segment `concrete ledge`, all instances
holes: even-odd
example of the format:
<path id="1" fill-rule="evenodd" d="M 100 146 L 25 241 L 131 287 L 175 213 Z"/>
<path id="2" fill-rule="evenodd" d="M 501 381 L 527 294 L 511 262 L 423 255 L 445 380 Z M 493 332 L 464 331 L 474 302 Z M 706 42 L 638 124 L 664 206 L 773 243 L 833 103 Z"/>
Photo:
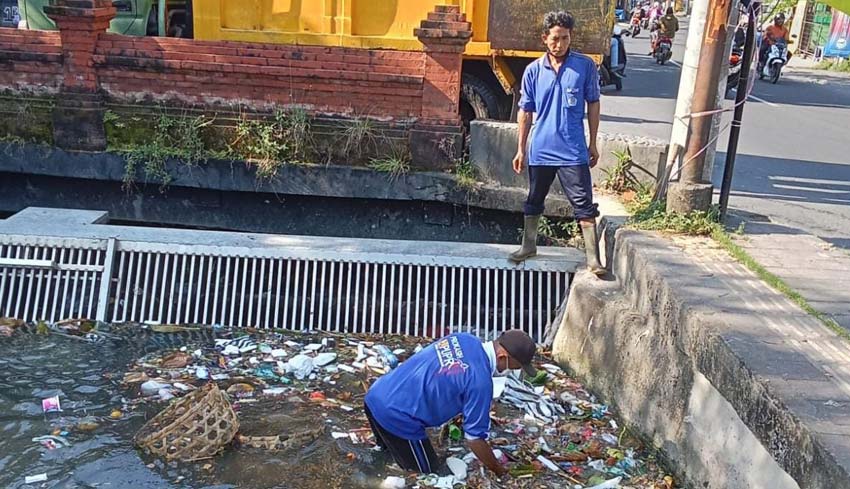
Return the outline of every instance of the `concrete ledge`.
<path id="1" fill-rule="evenodd" d="M 528 191 L 491 183 L 481 184 L 470 190 L 459 186 L 452 175 L 438 172 L 413 172 L 391 181 L 387 174 L 360 167 L 328 165 L 282 165 L 275 180 L 259 181 L 251 165 L 241 161 L 208 160 L 204 165 L 190 166 L 177 161 L 169 161 L 166 166 L 172 180 L 169 186 L 239 192 L 273 193 L 280 195 L 296 195 L 367 199 L 432 201 L 504 211 L 521 212 Z M 0 172 L 118 182 L 123 181 L 126 162 L 120 154 L 67 152 L 60 149 L 34 145 L 0 144 Z M 566 217 L 572 216 L 572 208 L 563 196 L 552 196 L 547 202 L 547 215 Z"/>
<path id="2" fill-rule="evenodd" d="M 498 183 L 504 186 L 527 188 L 527 176 L 514 174 L 511 165 L 517 146 L 517 125 L 513 123 L 486 121 L 473 121 L 471 125 L 470 159 L 486 181 Z M 600 162 L 592 171 L 594 182 L 601 182 L 605 177 L 604 170 L 612 168 L 617 162 L 617 158 L 611 153 L 615 151 L 629 151 L 634 162 L 642 168 L 633 172 L 635 177 L 644 182 L 654 182 L 663 171 L 666 160 L 667 142 L 644 137 L 637 137 L 621 134 L 599 133 L 597 143 L 600 154 Z M 562 193 L 559 185 L 553 185 L 553 191 Z"/>
<path id="3" fill-rule="evenodd" d="M 849 345 L 749 273 L 706 239 L 664 238 L 623 228 L 614 232 L 613 267 L 615 279 L 599 280 L 582 272 L 574 280 L 565 315 L 552 348 L 557 362 L 573 371 L 603 397 L 614 400 L 619 414 L 639 431 L 649 436 L 692 487 L 724 489 L 767 488 L 850 489 L 850 350 Z"/>

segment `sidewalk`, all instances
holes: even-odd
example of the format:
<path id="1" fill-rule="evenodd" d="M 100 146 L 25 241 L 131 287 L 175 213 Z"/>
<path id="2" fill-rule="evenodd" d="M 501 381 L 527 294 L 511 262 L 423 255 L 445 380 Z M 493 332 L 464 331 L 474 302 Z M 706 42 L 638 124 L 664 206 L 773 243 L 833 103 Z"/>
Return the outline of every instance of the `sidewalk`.
<path id="1" fill-rule="evenodd" d="M 803 296 L 813 308 L 829 316 L 845 329 L 850 331 L 850 251 L 837 248 L 813 235 L 775 223 L 754 221 L 741 216 L 732 216 L 733 227 L 743 220 L 744 224 L 744 235 L 735 239 L 736 243 L 747 251 L 764 268 L 784 281 Z"/>

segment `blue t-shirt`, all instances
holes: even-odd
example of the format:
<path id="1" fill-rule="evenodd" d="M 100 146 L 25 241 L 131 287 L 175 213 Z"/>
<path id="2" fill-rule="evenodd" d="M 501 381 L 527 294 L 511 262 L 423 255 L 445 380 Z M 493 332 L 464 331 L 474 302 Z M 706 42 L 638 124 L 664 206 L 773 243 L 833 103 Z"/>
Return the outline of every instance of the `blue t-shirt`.
<path id="1" fill-rule="evenodd" d="M 464 414 L 464 430 L 467 438 L 487 439 L 490 426 L 490 411 L 493 389 L 490 360 L 479 338 L 465 333 L 458 333 L 442 338 L 414 355 L 395 369 L 378 379 L 368 391 L 365 401 L 375 419 L 383 428 L 402 439 L 413 440 L 424 440 L 427 436 L 424 428 L 440 426 L 459 414 Z"/>
<path id="2" fill-rule="evenodd" d="M 530 142 L 529 165 L 561 166 L 588 165 L 589 158 L 584 129 L 585 104 L 600 101 L 599 78 L 596 63 L 587 56 L 570 51 L 557 74 L 553 69 L 547 54 L 527 66 L 522 81 L 519 108 L 527 112 L 535 113 Z"/>

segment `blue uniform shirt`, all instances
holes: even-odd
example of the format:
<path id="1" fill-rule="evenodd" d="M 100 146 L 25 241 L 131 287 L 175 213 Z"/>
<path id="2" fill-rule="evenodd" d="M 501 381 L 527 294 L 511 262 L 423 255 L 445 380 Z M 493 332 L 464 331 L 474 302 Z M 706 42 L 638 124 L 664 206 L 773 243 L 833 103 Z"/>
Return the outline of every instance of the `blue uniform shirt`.
<path id="1" fill-rule="evenodd" d="M 598 71 L 594 61 L 587 56 L 570 51 L 557 74 L 553 69 L 547 54 L 528 65 L 523 76 L 519 106 L 523 111 L 535 113 L 530 142 L 529 165 L 568 166 L 589 164 L 589 157 L 583 122 L 586 102 L 599 102 L 600 95 Z"/>
<path id="2" fill-rule="evenodd" d="M 407 440 L 424 440 L 427 436 L 424 428 L 440 426 L 459 414 L 464 414 L 464 430 L 467 438 L 487 439 L 490 425 L 490 411 L 493 390 L 491 362 L 480 340 L 474 336 L 462 332 L 442 338 L 414 355 L 395 369 L 378 379 L 370 388 L 364 400 L 378 424 L 394 435 Z"/>

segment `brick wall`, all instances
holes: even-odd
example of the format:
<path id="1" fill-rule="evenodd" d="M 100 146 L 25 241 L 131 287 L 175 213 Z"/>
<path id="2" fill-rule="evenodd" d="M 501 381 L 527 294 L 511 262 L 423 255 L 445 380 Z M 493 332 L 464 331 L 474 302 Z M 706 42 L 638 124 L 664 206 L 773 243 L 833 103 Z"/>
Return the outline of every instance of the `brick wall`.
<path id="1" fill-rule="evenodd" d="M 168 38 L 122 36 L 105 32 L 116 11 L 110 0 L 54 0 L 43 10 L 56 22 L 59 32 L 20 31 L 0 28 L 0 90 L 37 89 L 57 94 L 53 122 L 54 142 L 65 149 L 95 151 L 106 148 L 103 98 L 125 102 L 188 105 L 211 108 L 240 106 L 262 111 L 274 107 L 298 105 L 316 115 L 366 116 L 409 128 L 409 143 L 415 162 L 432 169 L 450 167 L 453 158 L 437 148 L 449 137 L 456 152 L 463 146 L 458 109 L 463 48 L 471 37 L 471 26 L 457 7 L 438 6 L 415 32 L 425 47 L 424 51 L 371 50 L 337 47 L 319 47 L 224 41 L 202 41 Z"/>
<path id="2" fill-rule="evenodd" d="M 9 28 L 0 28 L 0 90 L 7 90 L 33 92 L 39 92 L 53 94 L 58 92 L 63 80 L 63 61 L 60 37 L 58 32 L 36 31 L 26 31 Z"/>
<path id="3" fill-rule="evenodd" d="M 198 41 L 168 38 L 138 38 L 109 34 L 100 36 L 93 60 L 101 89 L 115 99 L 144 99 L 149 98 L 212 106 L 241 104 L 259 108 L 270 105 L 299 105 L 317 113 L 339 115 L 363 115 L 397 120 L 416 119 L 422 113 L 422 99 L 426 55 L 422 52 L 390 51 L 227 42 Z"/>

